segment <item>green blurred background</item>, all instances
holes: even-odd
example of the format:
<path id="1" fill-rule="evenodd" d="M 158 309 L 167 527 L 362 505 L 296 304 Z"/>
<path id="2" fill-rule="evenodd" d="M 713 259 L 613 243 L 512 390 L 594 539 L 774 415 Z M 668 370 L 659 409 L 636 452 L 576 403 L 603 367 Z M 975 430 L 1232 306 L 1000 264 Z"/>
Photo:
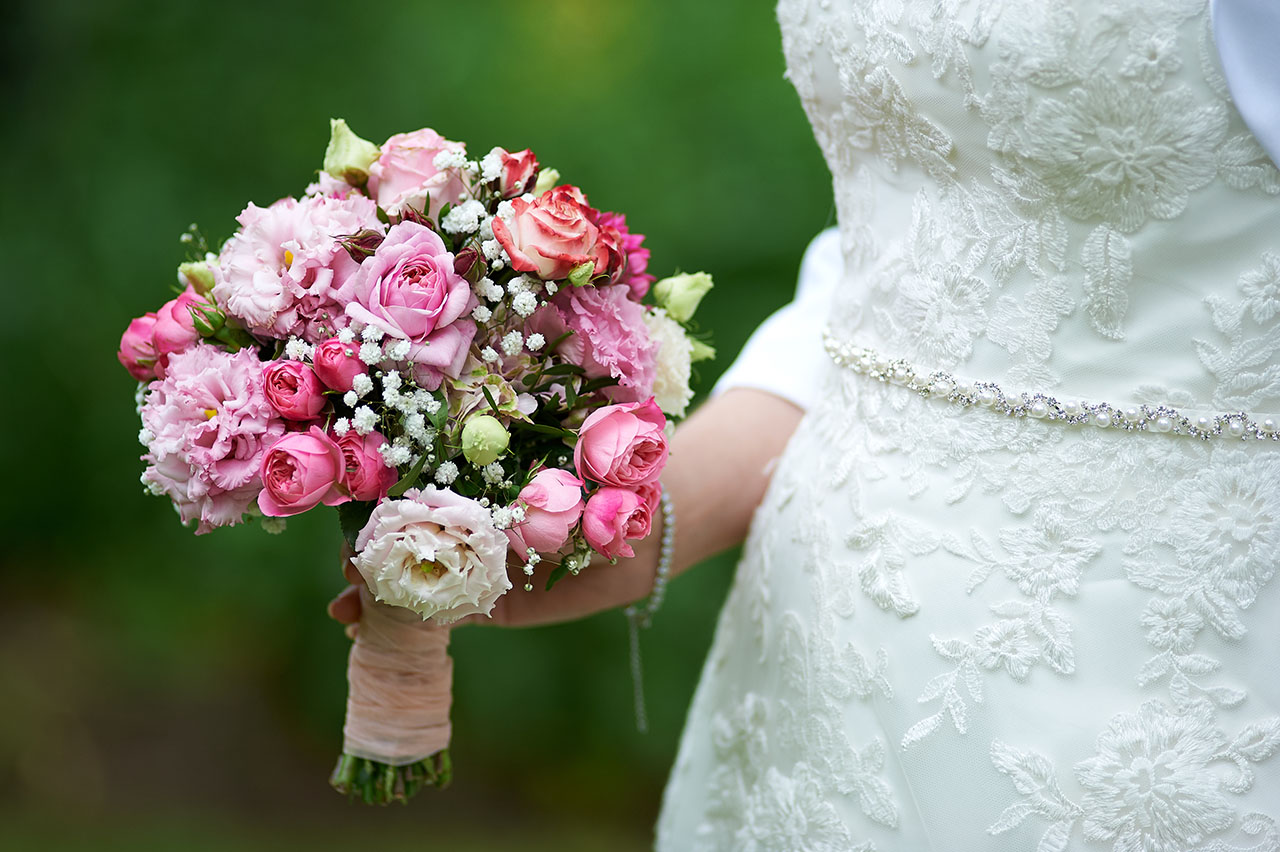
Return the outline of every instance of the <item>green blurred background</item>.
<path id="1" fill-rule="evenodd" d="M 652 731 L 639 735 L 632 719 L 624 618 L 615 612 L 563 627 L 516 631 L 470 627 L 455 634 L 454 786 L 400 808 L 377 810 L 347 804 L 325 784 L 340 741 L 347 641 L 323 609 L 342 584 L 336 562 L 339 535 L 331 512 L 310 512 L 276 538 L 246 526 L 195 538 L 162 501 L 142 494 L 132 382 L 113 356 L 126 322 L 165 301 L 184 250 L 177 238 L 192 221 L 220 242 L 245 204 L 300 193 L 321 161 L 331 115 L 373 140 L 428 125 L 476 150 L 530 147 L 603 208 L 623 211 L 653 251 L 652 272 L 706 268 L 718 282 L 699 314 L 723 356 L 697 378 L 704 393 L 758 321 L 788 298 L 803 245 L 832 218 L 828 177 L 784 70 L 772 4 L 763 0 L 462 0 L 446 2 L 19 0 L 2 29 L 0 257 L 6 308 L 4 374 L 11 379 L 3 415 L 4 594 L 0 601 L 0 848 L 21 850 L 390 849 L 435 842 L 457 849 L 646 849 L 682 722 L 734 564 L 730 553 L 680 579 L 644 643 Z"/>

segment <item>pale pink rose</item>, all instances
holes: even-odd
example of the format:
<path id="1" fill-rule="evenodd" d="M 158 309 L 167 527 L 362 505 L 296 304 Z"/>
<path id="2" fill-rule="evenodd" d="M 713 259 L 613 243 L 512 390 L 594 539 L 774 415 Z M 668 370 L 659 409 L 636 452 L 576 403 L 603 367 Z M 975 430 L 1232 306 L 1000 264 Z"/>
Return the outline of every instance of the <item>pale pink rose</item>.
<path id="1" fill-rule="evenodd" d="M 667 460 L 668 448 L 664 427 L 666 418 L 651 397 L 644 402 L 609 405 L 593 411 L 581 425 L 574 451 L 575 467 L 580 477 L 593 482 L 631 489 L 657 481 Z"/>
<path id="2" fill-rule="evenodd" d="M 620 253 L 623 259 L 617 274 L 613 275 L 612 280 L 625 285 L 629 288 L 631 298 L 637 301 L 643 298 L 656 278 L 646 272 L 650 254 L 649 249 L 641 247 L 645 236 L 629 232 L 624 214 L 603 212 L 595 220 L 601 232 L 601 238 L 612 251 Z"/>
<path id="3" fill-rule="evenodd" d="M 340 243 L 340 238 L 366 231 L 382 234 L 386 228 L 377 218 L 376 204 L 366 197 L 354 193 L 344 197 L 321 195 L 300 199 L 284 198 L 264 209 L 251 204 L 236 218 L 242 227 L 225 243 L 220 255 L 220 275 L 212 293 L 219 306 L 256 334 L 281 339 L 296 335 L 314 344 L 349 324 L 343 308 L 349 299 L 344 288 L 359 266 Z"/>
<path id="4" fill-rule="evenodd" d="M 152 343 L 157 355 L 161 357 L 185 350 L 200 340 L 200 335 L 195 329 L 191 310 L 206 303 L 191 288 L 187 290 L 174 299 L 167 302 L 157 311 L 157 318 L 152 329 Z"/>
<path id="5" fill-rule="evenodd" d="M 368 189 L 382 209 L 392 216 L 401 216 L 409 209 L 426 212 L 429 217 L 436 217 L 445 203 L 456 204 L 465 198 L 466 186 L 458 170 L 438 170 L 434 164 L 436 157 L 443 151 L 465 152 L 465 145 L 444 139 L 428 127 L 414 132 L 393 135 L 380 147 L 381 154 L 369 169 Z"/>
<path id="6" fill-rule="evenodd" d="M 644 538 L 649 534 L 651 527 L 651 511 L 644 498 L 635 492 L 625 488 L 606 486 L 596 490 L 587 501 L 582 517 L 582 528 L 584 536 L 591 547 L 609 559 L 634 556 L 634 550 L 625 541 Z"/>
<path id="7" fill-rule="evenodd" d="M 618 386 L 606 388 L 604 392 L 611 400 L 618 402 L 640 401 L 652 395 L 656 371 L 658 346 L 649 333 L 643 306 L 632 300 L 625 285 L 570 287 L 555 296 L 551 305 L 538 309 L 529 321 L 530 330 L 542 333 L 547 340 L 556 340 L 566 331 L 575 332 L 562 341 L 556 351 L 569 362 L 582 367 L 589 378 L 610 377 L 618 380 Z"/>
<path id="8" fill-rule="evenodd" d="M 143 478 L 155 492 L 170 495 L 184 522 L 198 521 L 197 534 L 205 533 L 215 527 L 238 523 L 262 487 L 257 473 L 267 447 L 285 433 L 285 426 L 265 396 L 261 362 L 250 348 L 231 354 L 209 344 L 199 344 L 170 356 L 165 378 L 152 383 L 140 410 L 149 452 L 142 458 L 150 464 Z"/>
<path id="9" fill-rule="evenodd" d="M 442 625 L 471 614 L 489 614 L 497 598 L 512 587 L 506 571 L 507 538 L 494 526 L 489 510 L 475 501 L 450 491 L 431 487 L 406 492 L 403 499 L 387 499 L 378 504 L 356 540 L 357 555 L 352 561 L 376 599 L 390 605 L 404 607 Z"/>
<path id="10" fill-rule="evenodd" d="M 386 465 L 378 449 L 388 443 L 384 436 L 376 432 L 362 436 L 353 430 L 335 439 L 344 459 L 344 471 L 342 483 L 353 499 L 363 501 L 374 501 L 384 498 L 387 492 L 398 480 L 397 470 Z"/>
<path id="11" fill-rule="evenodd" d="M 280 415 L 291 421 L 307 421 L 315 419 L 325 407 L 324 387 L 312 368 L 300 361 L 273 361 L 264 366 L 263 375 L 265 393 L 269 401 Z"/>
<path id="12" fill-rule="evenodd" d="M 326 340 L 316 346 L 313 355 L 313 369 L 325 386 L 333 390 L 345 392 L 352 390 L 354 378 L 367 372 L 367 366 L 359 358 L 359 344 L 354 342 L 347 344 L 335 337 Z"/>
<path id="13" fill-rule="evenodd" d="M 468 282 L 455 272 L 455 260 L 435 231 L 414 222 L 406 221 L 393 226 L 373 256 L 365 260 L 351 286 L 351 300 L 346 309 L 348 316 L 355 321 L 376 326 L 392 338 L 407 340 L 413 344 L 407 360 L 414 362 L 414 379 L 425 389 L 436 390 L 445 376 L 458 377 L 476 331 L 475 322 L 465 318 L 476 306 L 477 300 Z"/>
<path id="14" fill-rule="evenodd" d="M 513 198 L 533 188 L 533 179 L 539 168 L 537 158 L 529 148 L 514 154 L 499 148 L 502 167 L 502 172 L 499 179 L 499 191 L 503 198 Z"/>
<path id="15" fill-rule="evenodd" d="M 156 363 L 158 356 L 152 340 L 152 331 L 157 319 L 157 314 L 149 312 L 132 320 L 122 336 L 117 355 L 118 360 L 135 379 L 141 382 L 147 382 L 157 377 L 156 372 Z"/>
<path id="16" fill-rule="evenodd" d="M 522 558 L 526 557 L 528 548 L 547 553 L 556 551 L 567 541 L 570 531 L 580 518 L 583 508 L 583 482 L 568 472 L 560 469 L 548 468 L 538 472 L 520 492 L 518 502 L 525 507 L 525 521 L 506 531 L 514 551 Z"/>
<path id="17" fill-rule="evenodd" d="M 345 459 L 337 444 L 317 426 L 313 426 L 306 432 L 292 432 L 277 440 L 262 457 L 260 472 L 263 487 L 258 496 L 258 505 L 263 514 L 272 517 L 288 516 L 302 513 L 321 503 L 332 506 L 347 502 L 351 497 L 341 492 L 340 483 L 345 473 Z"/>
<path id="18" fill-rule="evenodd" d="M 545 192 L 530 203 L 518 197 L 512 201 L 513 214 L 509 222 L 495 216 L 492 225 L 494 236 L 511 259 L 511 266 L 518 271 L 535 273 L 544 280 L 565 279 L 575 267 L 590 262 L 594 263 L 594 274 L 604 274 L 609 262 L 607 248 L 599 243 L 599 230 L 593 222 L 596 211 L 589 207 L 580 190 L 572 186 L 557 186 Z"/>

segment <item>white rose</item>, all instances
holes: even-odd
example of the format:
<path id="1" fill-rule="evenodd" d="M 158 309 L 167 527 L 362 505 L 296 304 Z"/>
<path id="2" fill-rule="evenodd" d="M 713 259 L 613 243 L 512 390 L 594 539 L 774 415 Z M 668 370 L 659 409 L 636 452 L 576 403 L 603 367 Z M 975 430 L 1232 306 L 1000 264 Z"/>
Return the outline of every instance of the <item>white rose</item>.
<path id="1" fill-rule="evenodd" d="M 693 396 L 690 384 L 693 345 L 681 325 L 670 318 L 664 310 L 658 308 L 646 314 L 645 320 L 650 336 L 658 345 L 653 393 L 659 408 L 672 417 L 683 417 Z"/>
<path id="2" fill-rule="evenodd" d="M 357 556 L 352 560 L 378 601 L 405 608 L 444 625 L 476 612 L 488 615 L 497 599 L 512 587 L 506 572 L 507 537 L 494 526 L 489 512 L 475 501 L 447 490 L 430 487 L 406 492 L 403 499 L 381 501 L 356 539 Z"/>

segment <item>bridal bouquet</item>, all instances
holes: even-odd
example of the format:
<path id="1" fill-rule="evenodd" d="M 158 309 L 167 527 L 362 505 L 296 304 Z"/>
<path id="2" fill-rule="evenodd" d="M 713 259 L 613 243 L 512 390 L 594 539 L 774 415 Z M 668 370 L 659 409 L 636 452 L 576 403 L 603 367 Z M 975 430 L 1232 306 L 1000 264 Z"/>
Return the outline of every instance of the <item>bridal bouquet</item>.
<path id="1" fill-rule="evenodd" d="M 528 591 L 539 562 L 551 564 L 547 587 L 593 561 L 634 554 L 628 542 L 648 535 L 660 496 L 669 419 L 682 416 L 690 399 L 690 366 L 714 352 L 685 329 L 712 280 L 702 273 L 657 281 L 645 271 L 650 254 L 621 214 L 593 210 L 583 192 L 540 165 L 532 152 L 494 148 L 478 160 L 429 128 L 394 136 L 376 147 L 335 119 L 322 172 L 301 198 L 286 197 L 265 208 L 250 203 L 237 219 L 240 228 L 213 254 L 194 228 L 183 240 L 196 245 L 197 258 L 180 266 L 177 297 L 128 324 L 117 357 L 137 381 L 146 489 L 170 498 L 180 517 L 199 533 L 252 520 L 277 533 L 288 516 L 333 505 L 361 576 L 363 612 L 348 664 L 349 696 L 343 751 L 331 783 L 372 803 L 400 799 L 449 779 L 451 662 L 446 654 L 450 623 L 486 615 L 516 582 Z"/>

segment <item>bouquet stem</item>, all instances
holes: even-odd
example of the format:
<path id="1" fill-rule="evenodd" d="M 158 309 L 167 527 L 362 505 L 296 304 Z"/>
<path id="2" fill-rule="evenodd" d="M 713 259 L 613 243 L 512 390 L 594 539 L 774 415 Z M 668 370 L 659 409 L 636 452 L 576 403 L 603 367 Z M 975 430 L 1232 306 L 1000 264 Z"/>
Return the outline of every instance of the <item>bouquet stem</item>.
<path id="1" fill-rule="evenodd" d="M 410 611 L 376 602 L 366 588 L 361 588 L 362 615 L 348 662 L 349 691 L 343 750 L 329 783 L 340 792 L 370 804 L 403 803 L 424 787 L 445 787 L 452 776 L 449 752 L 452 662 L 448 655 L 449 628 L 423 621 Z"/>

